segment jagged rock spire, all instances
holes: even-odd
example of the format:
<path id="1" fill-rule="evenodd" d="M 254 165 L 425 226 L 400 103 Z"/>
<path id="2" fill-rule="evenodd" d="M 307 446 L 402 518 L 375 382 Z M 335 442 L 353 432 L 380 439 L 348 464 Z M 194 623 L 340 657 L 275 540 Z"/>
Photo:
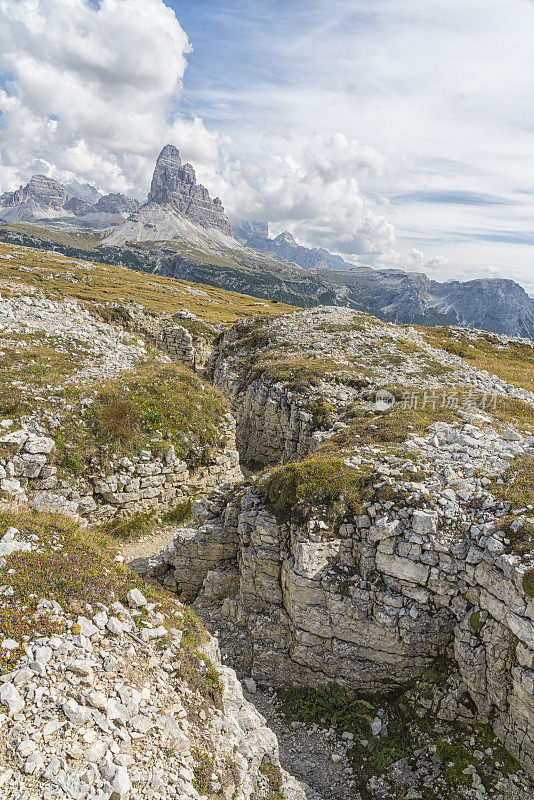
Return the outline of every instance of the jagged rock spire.
<path id="1" fill-rule="evenodd" d="M 232 227 L 225 213 L 219 198 L 211 199 L 207 189 L 196 182 L 195 170 L 191 164 L 182 162 L 178 148 L 168 143 L 162 149 L 157 159 L 148 197 L 148 203 L 172 204 L 180 213 L 206 228 L 217 228 L 232 237 Z"/>

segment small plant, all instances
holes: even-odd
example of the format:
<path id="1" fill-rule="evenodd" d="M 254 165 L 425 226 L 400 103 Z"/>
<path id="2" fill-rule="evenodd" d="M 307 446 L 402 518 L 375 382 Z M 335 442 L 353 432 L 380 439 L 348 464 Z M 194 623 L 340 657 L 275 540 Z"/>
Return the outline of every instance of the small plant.
<path id="1" fill-rule="evenodd" d="M 188 520 L 191 515 L 193 501 L 190 497 L 188 500 L 178 504 L 164 514 L 162 519 L 165 524 L 182 524 Z"/>
<path id="2" fill-rule="evenodd" d="M 259 481 L 259 487 L 275 510 L 284 515 L 289 514 L 298 503 L 328 503 L 339 501 L 340 509 L 350 507 L 357 511 L 365 498 L 371 499 L 373 492 L 372 485 L 379 475 L 360 472 L 348 466 L 339 458 L 322 456 L 309 458 L 303 461 L 290 463 L 269 472 Z"/>
<path id="3" fill-rule="evenodd" d="M 283 782 L 282 778 L 282 774 L 279 768 L 269 762 L 266 756 L 264 756 L 260 766 L 260 773 L 266 777 L 268 781 L 267 794 L 260 800 L 285 800 L 282 789 Z"/>
<path id="4" fill-rule="evenodd" d="M 203 796 L 209 793 L 211 782 L 211 778 L 214 762 L 213 757 L 209 754 L 203 752 L 196 748 L 192 753 L 194 761 L 193 770 L 194 778 L 192 783 L 199 795 Z"/>
<path id="5" fill-rule="evenodd" d="M 138 436 L 139 414 L 131 399 L 118 397 L 115 395 L 108 395 L 101 399 L 96 412 L 95 421 L 99 431 L 105 439 L 111 442 L 129 443 Z"/>
<path id="6" fill-rule="evenodd" d="M 57 462 L 58 466 L 70 474 L 77 476 L 81 474 L 85 471 L 87 464 L 82 460 L 78 454 L 65 451 L 62 456 L 58 457 Z"/>
<path id="7" fill-rule="evenodd" d="M 525 572 L 522 581 L 522 587 L 525 592 L 529 597 L 534 598 L 534 567 Z"/>
<path id="8" fill-rule="evenodd" d="M 477 612 L 472 613 L 469 620 L 472 631 L 476 634 L 480 633 L 483 627 L 484 623 L 480 617 L 480 611 L 475 611 Z"/>
<path id="9" fill-rule="evenodd" d="M 281 711 L 289 718 L 297 719 L 308 724 L 316 723 L 337 729 L 351 731 L 358 734 L 367 733 L 372 720 L 375 707 L 367 701 L 350 694 L 346 688 L 334 683 L 330 683 L 314 689 L 308 688 L 290 688 L 281 690 L 279 696 L 281 703 Z"/>
<path id="10" fill-rule="evenodd" d="M 334 409 L 333 405 L 322 398 L 312 401 L 310 407 L 310 411 L 312 415 L 312 420 L 314 428 L 324 427 L 327 423 Z"/>
<path id="11" fill-rule="evenodd" d="M 122 539 L 136 538 L 151 533 L 155 526 L 157 521 L 157 512 L 155 510 L 147 512 L 140 513 L 128 518 L 117 516 L 114 517 L 102 526 L 105 532 L 114 537 Z"/>

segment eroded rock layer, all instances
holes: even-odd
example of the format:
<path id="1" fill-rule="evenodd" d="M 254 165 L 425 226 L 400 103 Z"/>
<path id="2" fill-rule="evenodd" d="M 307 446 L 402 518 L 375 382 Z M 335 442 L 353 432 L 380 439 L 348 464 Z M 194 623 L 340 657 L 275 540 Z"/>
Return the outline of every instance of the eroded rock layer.
<path id="1" fill-rule="evenodd" d="M 523 503 L 521 493 L 508 495 L 504 487 L 520 483 L 531 473 L 534 444 L 531 427 L 533 395 L 484 370 L 473 367 L 457 356 L 431 346 L 416 332 L 386 325 L 344 311 L 324 309 L 294 314 L 266 325 L 238 325 L 223 338 L 215 370 L 216 382 L 228 391 L 238 418 L 239 444 L 247 458 L 269 464 L 314 451 L 311 457 L 267 471 L 254 487 L 215 494 L 196 507 L 194 524 L 179 531 L 167 549 L 152 559 L 149 572 L 231 627 L 234 653 L 241 636 L 241 668 L 265 682 L 317 685 L 334 680 L 370 693 L 411 683 L 434 658 L 452 649 L 461 676 L 482 720 L 490 720 L 500 738 L 528 769 L 534 770 L 534 671 L 534 622 L 531 483 Z M 307 425 L 304 436 L 290 422 L 297 417 Z M 521 346 L 501 340 L 498 349 Z"/>

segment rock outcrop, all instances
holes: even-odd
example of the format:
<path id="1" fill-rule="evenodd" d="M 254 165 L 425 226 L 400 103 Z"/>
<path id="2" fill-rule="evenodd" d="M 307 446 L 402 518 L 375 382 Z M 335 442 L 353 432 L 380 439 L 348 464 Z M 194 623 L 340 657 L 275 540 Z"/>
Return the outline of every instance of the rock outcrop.
<path id="1" fill-rule="evenodd" d="M 99 198 L 97 202 L 91 207 L 91 211 L 95 213 L 118 214 L 122 213 L 131 214 L 139 208 L 139 202 L 121 193 L 110 193 Z"/>
<path id="2" fill-rule="evenodd" d="M 513 406 L 531 415 L 534 395 L 428 345 L 419 334 L 336 309 L 316 309 L 258 325 L 238 324 L 223 337 L 215 371 L 216 381 L 228 391 L 238 418 L 239 441 L 245 452 L 267 462 L 314 452 L 310 458 L 270 470 L 255 487 L 217 493 L 195 508 L 195 523 L 177 532 L 173 542 L 150 562 L 149 571 L 227 626 L 244 672 L 266 682 L 318 685 L 334 680 L 365 692 L 374 692 L 413 682 L 431 662 L 453 648 L 457 667 L 481 721 L 491 721 L 502 742 L 534 773 L 534 668 L 533 596 L 534 554 L 528 544 L 533 528 L 532 508 L 504 502 L 496 496 L 502 475 L 517 461 L 519 476 L 534 456 L 534 437 L 521 429 L 524 416 L 514 417 Z M 291 424 L 299 412 L 305 429 Z"/>
<path id="3" fill-rule="evenodd" d="M 277 739 L 253 706 L 245 700 L 234 671 L 221 664 L 216 641 L 200 631 L 191 611 L 177 603 L 153 602 L 136 587 L 128 590 L 128 578 L 124 574 L 116 586 L 124 602 L 112 602 L 103 595 L 76 615 L 72 610 L 79 602 L 74 595 L 64 607 L 55 600 L 36 596 L 27 599 L 34 605 L 33 626 L 41 633 L 25 636 L 24 649 L 14 639 L 3 639 L 0 658 L 11 648 L 23 653 L 0 676 L 0 791 L 1 797 L 92 800 L 132 800 L 136 798 L 176 798 L 196 800 L 201 796 L 232 798 L 239 800 L 269 796 L 274 785 L 286 800 L 305 800 L 304 788 L 280 767 Z M 47 543 L 23 527 L 11 528 L 1 537 L 37 553 L 46 549 Z M 15 583 L 19 563 L 10 560 L 10 584 Z M 57 518 L 56 542 L 61 539 L 65 519 Z M 195 624 L 196 648 L 191 646 L 191 626 Z M 53 531 L 54 519 L 48 518 L 47 529 Z"/>
<path id="4" fill-rule="evenodd" d="M 178 361 L 199 369 L 211 353 L 209 340 L 202 332 L 212 335 L 216 332 L 184 312 L 176 316 L 150 314 L 135 303 L 122 307 L 111 304 L 100 307 L 100 315 L 116 323 L 102 322 L 75 301 L 56 302 L 21 294 L 14 298 L 0 299 L 0 339 L 9 342 L 11 337 L 38 337 L 45 345 L 52 341 L 59 360 L 65 358 L 66 382 L 59 388 L 48 387 L 55 412 L 36 410 L 15 423 L 13 419 L 3 419 L 0 435 L 0 491 L 9 497 L 30 502 L 34 508 L 74 512 L 95 520 L 107 519 L 118 514 L 129 517 L 150 511 L 162 512 L 187 501 L 192 493 L 208 491 L 222 483 L 240 478 L 239 456 L 235 448 L 235 421 L 229 413 L 209 419 L 209 425 L 217 425 L 218 432 L 210 446 L 199 443 L 195 457 L 179 458 L 172 443 L 163 440 L 109 461 L 95 455 L 90 465 L 78 464 L 79 470 L 64 469 L 57 445 L 62 443 L 65 426 L 82 424 L 88 407 L 94 402 L 94 394 L 87 397 L 72 421 L 65 420 L 67 402 L 61 403 L 55 393 L 69 386 L 70 365 L 81 357 L 75 381 L 85 381 L 95 390 L 101 381 L 112 379 L 134 369 L 147 355 L 148 346 L 144 339 L 132 338 L 131 330 L 142 335 L 159 347 L 159 359 Z M 196 323 L 201 332 L 193 337 L 183 325 Z M 17 393 L 21 396 L 30 390 L 15 379 Z M 40 403 L 45 404 L 47 399 L 40 394 Z"/>
<path id="5" fill-rule="evenodd" d="M 224 212 L 220 199 L 216 196 L 212 201 L 207 189 L 196 182 L 195 170 L 192 165 L 188 163 L 182 164 L 178 148 L 172 145 L 166 145 L 157 158 L 147 202 L 163 205 L 171 205 L 180 213 L 205 228 L 217 228 L 227 235 L 232 237 L 232 227 Z"/>

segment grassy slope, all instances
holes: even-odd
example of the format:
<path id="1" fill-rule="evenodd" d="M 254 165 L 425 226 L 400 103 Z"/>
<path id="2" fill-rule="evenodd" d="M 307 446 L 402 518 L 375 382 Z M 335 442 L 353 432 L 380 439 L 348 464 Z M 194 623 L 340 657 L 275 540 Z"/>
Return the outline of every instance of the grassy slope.
<path id="1" fill-rule="evenodd" d="M 322 444 L 312 456 L 298 463 L 284 465 L 268 471 L 261 481 L 265 494 L 276 511 L 286 515 L 299 506 L 315 502 L 361 510 L 363 502 L 371 501 L 370 484 L 377 476 L 363 474 L 345 466 L 342 459 L 355 453 L 363 445 L 377 446 L 390 454 L 403 452 L 403 443 L 410 433 L 422 434 L 433 422 L 462 423 L 461 413 L 472 398 L 468 388 L 457 386 L 454 391 L 459 407 L 441 407 L 441 392 L 437 392 L 437 403 L 408 409 L 400 402 L 386 411 L 369 410 L 359 402 L 349 404 L 342 417 L 347 427 Z M 351 368 L 324 357 L 313 358 L 295 355 L 291 350 L 291 343 L 269 339 L 269 320 L 257 320 L 249 327 L 250 333 L 236 344 L 258 345 L 264 350 L 242 369 L 243 381 L 248 383 L 261 375 L 273 381 L 280 381 L 298 395 L 312 414 L 315 427 L 328 428 L 331 424 L 330 414 L 332 407 L 325 400 L 309 402 L 309 391 L 323 380 L 336 384 L 338 379 L 353 385 L 359 374 L 373 377 L 373 363 L 401 366 L 407 356 L 421 358 L 421 367 L 426 375 L 438 376 L 449 371 L 413 342 L 388 342 L 388 353 L 363 345 L 360 354 L 365 360 L 353 359 Z M 445 328 L 418 328 L 430 345 L 460 356 L 478 369 L 485 370 L 521 388 L 534 389 L 534 348 L 526 344 L 512 343 L 504 347 L 490 334 Z M 526 434 L 534 435 L 534 408 L 516 399 L 501 396 L 496 406 L 486 409 L 497 425 L 513 425 Z M 325 332 L 338 335 L 340 342 L 349 331 L 361 331 L 367 326 L 387 329 L 388 325 L 366 314 L 356 314 L 351 324 L 318 326 Z M 399 400 L 412 389 L 408 374 L 405 385 L 386 386 Z M 531 472 L 532 460 L 523 460 L 520 464 L 511 463 L 510 477 L 525 472 L 527 461 Z M 423 390 L 415 392 L 422 401 Z"/>
<path id="2" fill-rule="evenodd" d="M 122 267 L 70 258 L 59 254 L 0 242 L 0 279 L 16 280 L 18 286 L 24 283 L 39 289 L 52 299 L 67 297 L 89 302 L 114 302 L 135 301 L 152 311 L 172 313 L 185 308 L 207 322 L 220 323 L 230 323 L 240 318 L 285 313 L 294 309 L 282 303 L 275 303 L 212 287 L 135 271 Z"/>
<path id="3" fill-rule="evenodd" d="M 434 328 L 417 327 L 428 343 L 449 353 L 460 356 L 464 360 L 478 369 L 485 370 L 512 384 L 534 392 L 534 346 L 513 341 L 504 347 L 495 336 L 490 333 L 453 329 L 444 327 Z"/>
<path id="4" fill-rule="evenodd" d="M 115 546 L 98 528 L 82 529 L 68 517 L 53 514 L 33 513 L 18 506 L 3 511 L 0 520 L 0 538 L 12 526 L 20 530 L 19 540 L 34 541 L 34 549 L 28 552 L 16 552 L 6 558 L 6 563 L 0 570 L 0 582 L 3 586 L 12 587 L 13 595 L 0 598 L 0 639 L 13 638 L 20 646 L 12 651 L 0 649 L 0 674 L 10 671 L 23 652 L 24 643 L 60 630 L 49 614 L 37 612 L 37 603 L 42 598 L 58 602 L 75 626 L 77 617 L 88 613 L 87 603 L 96 614 L 97 602 L 109 605 L 116 601 L 125 602 L 128 591 L 137 587 L 168 616 L 167 626 L 182 629 L 181 674 L 192 687 L 208 697 L 219 688 L 218 675 L 205 656 L 199 650 L 207 640 L 205 629 L 194 614 L 164 591 L 146 584 L 127 568 L 114 561 Z M 167 645 L 164 637 L 159 643 L 162 648 Z M 142 616 L 136 618 L 141 628 L 143 623 Z"/>

